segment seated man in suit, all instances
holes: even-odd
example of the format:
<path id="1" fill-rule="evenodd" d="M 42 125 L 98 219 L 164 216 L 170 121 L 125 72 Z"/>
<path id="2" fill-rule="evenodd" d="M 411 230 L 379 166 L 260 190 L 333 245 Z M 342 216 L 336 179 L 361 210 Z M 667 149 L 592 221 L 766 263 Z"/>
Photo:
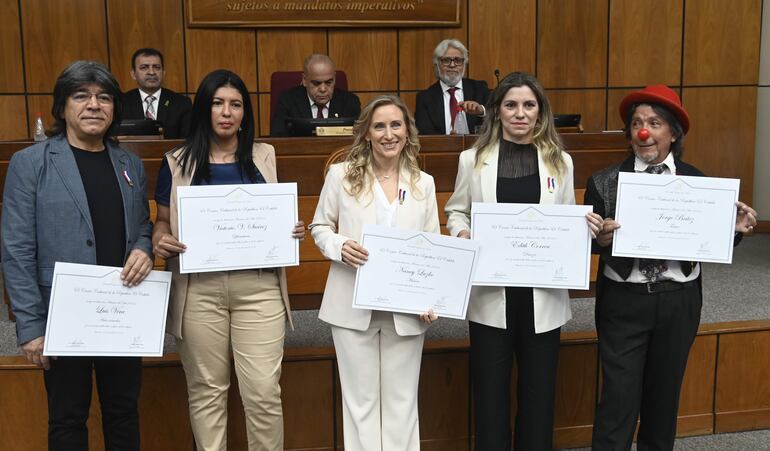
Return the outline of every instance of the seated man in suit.
<path id="1" fill-rule="evenodd" d="M 335 79 L 336 69 L 334 63 L 327 55 L 317 54 L 312 54 L 305 59 L 304 63 L 302 84 L 283 92 L 279 98 L 276 110 L 272 112 L 270 131 L 270 136 L 291 136 L 286 124 L 286 118 L 311 118 L 358 117 L 360 112 L 360 100 L 355 94 L 335 88 Z"/>
<path id="2" fill-rule="evenodd" d="M 447 39 L 440 42 L 436 47 L 433 53 L 433 60 L 434 72 L 438 81 L 425 90 L 418 93 L 416 98 L 415 121 L 420 134 L 429 135 L 451 134 L 464 131 L 457 128 L 457 122 L 458 112 L 462 110 L 467 121 L 467 132 L 474 133 L 477 126 L 482 125 L 485 112 L 484 106 L 489 98 L 489 89 L 485 81 L 463 78 L 468 64 L 468 51 L 462 43 L 455 39 Z"/>
<path id="3" fill-rule="evenodd" d="M 190 99 L 167 88 L 161 88 L 165 72 L 163 56 L 160 51 L 152 48 L 140 48 L 133 54 L 131 76 L 136 82 L 139 87 L 123 94 L 123 119 L 155 119 L 162 123 L 164 139 L 185 139 L 189 131 L 192 106 Z"/>

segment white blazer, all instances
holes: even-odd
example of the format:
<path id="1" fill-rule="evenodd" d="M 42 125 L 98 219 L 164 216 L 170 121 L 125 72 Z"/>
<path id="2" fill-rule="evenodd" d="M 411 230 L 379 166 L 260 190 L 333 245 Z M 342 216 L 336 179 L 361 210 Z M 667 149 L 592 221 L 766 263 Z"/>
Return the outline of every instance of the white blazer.
<path id="1" fill-rule="evenodd" d="M 475 167 L 476 147 L 461 152 L 454 192 L 446 205 L 447 227 L 453 237 L 463 230 L 471 230 L 470 222 L 471 202 L 496 202 L 499 145 L 494 145 L 478 168 Z M 559 327 L 572 318 L 568 292 L 564 289 L 553 289 L 533 288 L 535 333 L 543 333 Z M 505 291 L 504 287 L 488 287 L 476 286 L 472 288 L 467 317 L 471 321 L 499 328 L 506 328 L 506 312 Z M 538 162 L 540 182 L 540 204 L 575 204 L 573 176 L 573 164 L 570 156 L 564 151 L 562 155 L 567 167 L 563 177 L 557 177 L 556 187 L 549 185 L 549 176 L 552 181 L 555 176 L 549 171 L 542 158 L 542 154 L 538 151 Z"/>
<path id="2" fill-rule="evenodd" d="M 313 238 L 323 255 L 332 261 L 319 314 L 320 319 L 335 326 L 358 330 L 367 330 L 371 319 L 371 310 L 352 309 L 354 283 L 356 270 L 341 262 L 341 251 L 343 244 L 349 240 L 360 242 L 364 224 L 376 224 L 376 207 L 372 194 L 361 196 L 361 202 L 344 190 L 345 163 L 339 163 L 331 166 L 326 177 L 312 223 L 309 227 Z M 410 174 L 402 170 L 399 175 L 399 188 L 406 191 L 405 201 L 397 207 L 397 227 L 401 229 L 440 233 L 434 179 L 423 171 L 416 185 L 421 192 L 415 194 L 410 185 Z M 397 333 L 402 336 L 422 334 L 429 327 L 420 321 L 418 315 L 394 313 L 394 322 Z"/>

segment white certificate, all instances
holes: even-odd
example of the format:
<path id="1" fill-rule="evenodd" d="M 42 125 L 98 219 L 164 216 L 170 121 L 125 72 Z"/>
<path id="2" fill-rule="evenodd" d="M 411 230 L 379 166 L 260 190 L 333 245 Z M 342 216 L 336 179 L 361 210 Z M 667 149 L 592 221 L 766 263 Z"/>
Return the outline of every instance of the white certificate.
<path id="1" fill-rule="evenodd" d="M 658 259 L 694 261 L 718 263 L 731 263 L 732 257 L 736 215 L 736 204 L 739 194 L 740 180 L 733 179 L 620 172 L 619 176 L 615 219 L 621 226 L 614 234 L 612 256 Z"/>
<path id="2" fill-rule="evenodd" d="M 296 183 L 274 183 L 266 184 L 218 185 L 177 187 L 178 208 L 179 240 L 188 247 L 180 256 L 180 273 L 189 273 L 292 266 L 299 265 L 299 240 L 293 238 L 291 232 L 298 219 Z"/>
<path id="3" fill-rule="evenodd" d="M 484 286 L 510 286 L 588 290 L 590 279 L 591 238 L 585 216 L 592 210 L 590 206 L 574 205 L 474 203 L 472 205 L 471 221 L 472 239 L 480 243 L 480 258 L 473 279 L 473 284 Z"/>
<path id="4" fill-rule="evenodd" d="M 418 314 L 432 310 L 441 317 L 465 319 L 471 288 L 471 276 L 477 259 L 478 245 L 470 240 L 430 233 L 404 230 L 366 224 L 363 230 L 362 246 L 370 253 L 367 262 L 358 269 L 355 282 L 353 306 L 355 308 Z"/>
<path id="5" fill-rule="evenodd" d="M 123 268 L 56 262 L 54 271 L 44 345 L 44 355 L 55 356 L 162 356 L 167 309 L 172 273 L 163 271 L 153 271 L 137 286 L 130 288 L 123 286 L 120 275 Z"/>

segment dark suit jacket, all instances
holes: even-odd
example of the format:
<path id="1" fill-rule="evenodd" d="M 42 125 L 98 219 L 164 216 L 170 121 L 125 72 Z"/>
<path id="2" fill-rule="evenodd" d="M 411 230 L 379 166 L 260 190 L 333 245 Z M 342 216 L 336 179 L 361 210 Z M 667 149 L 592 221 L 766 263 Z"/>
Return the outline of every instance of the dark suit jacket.
<path id="1" fill-rule="evenodd" d="M 286 118 L 312 118 L 312 112 L 306 89 L 305 87 L 300 85 L 283 92 L 279 98 L 276 108 L 271 117 L 270 136 L 274 137 L 279 136 L 289 136 L 289 132 L 286 127 Z M 329 117 L 349 117 L 358 118 L 360 111 L 360 100 L 355 94 L 343 90 L 335 89 L 329 105 Z"/>
<path id="2" fill-rule="evenodd" d="M 441 84 L 437 81 L 427 89 L 418 93 L 416 100 L 415 117 L 416 125 L 421 135 L 440 135 L 447 134 L 445 123 L 445 116 L 443 94 Z M 472 100 L 486 106 L 489 96 L 489 89 L 486 81 L 463 78 L 462 83 L 463 87 L 464 101 Z M 473 133 L 475 127 L 483 124 L 483 116 L 466 115 L 469 129 Z"/>
<path id="3" fill-rule="evenodd" d="M 158 105 L 158 109 L 156 118 L 163 124 L 164 132 L 164 138 L 169 139 L 182 139 L 186 138 L 190 130 L 190 116 L 192 108 L 192 104 L 189 98 L 166 88 L 162 88 L 161 95 Z M 138 89 L 133 89 L 123 94 L 122 100 L 123 104 L 123 119 L 141 119 L 145 117 L 144 105 Z"/>

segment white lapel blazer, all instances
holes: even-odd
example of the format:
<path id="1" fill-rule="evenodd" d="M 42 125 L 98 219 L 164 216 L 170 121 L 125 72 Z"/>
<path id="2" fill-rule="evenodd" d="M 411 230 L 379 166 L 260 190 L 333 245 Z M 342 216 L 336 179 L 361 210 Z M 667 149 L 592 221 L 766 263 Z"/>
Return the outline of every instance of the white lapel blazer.
<path id="1" fill-rule="evenodd" d="M 352 309 L 354 283 L 356 270 L 341 262 L 341 251 L 343 244 L 350 239 L 360 243 L 363 226 L 367 224 L 376 224 L 376 208 L 372 193 L 362 195 L 360 201 L 345 191 L 345 163 L 339 163 L 331 166 L 326 177 L 312 223 L 309 227 L 313 238 L 323 255 L 332 261 L 319 314 L 320 319 L 335 326 L 358 330 L 367 330 L 371 319 L 371 310 Z M 422 171 L 416 184 L 420 192 L 416 194 L 410 185 L 410 174 L 402 169 L 399 175 L 399 189 L 406 190 L 404 202 L 398 205 L 396 226 L 400 229 L 440 233 L 440 229 L 433 177 Z M 394 313 L 394 322 L 397 333 L 402 336 L 422 334 L 428 326 L 420 321 L 418 315 Z"/>
<path id="2" fill-rule="evenodd" d="M 472 202 L 496 202 L 499 145 L 494 145 L 478 168 L 475 167 L 476 147 L 463 151 L 460 156 L 454 192 L 446 204 L 447 228 L 453 237 L 463 230 L 471 231 L 470 218 Z M 566 323 L 571 317 L 568 291 L 564 289 L 555 289 L 533 288 L 535 333 L 543 333 L 559 327 Z M 473 286 L 467 316 L 470 321 L 498 328 L 506 328 L 506 314 L 505 291 L 504 287 L 493 287 Z M 540 183 L 540 204 L 575 204 L 573 176 L 573 164 L 570 156 L 566 152 L 562 153 L 566 168 L 563 176 L 558 177 L 549 171 L 542 158 L 542 154 L 538 151 L 538 163 Z M 553 181 L 555 177 L 556 182 L 554 187 Z"/>

